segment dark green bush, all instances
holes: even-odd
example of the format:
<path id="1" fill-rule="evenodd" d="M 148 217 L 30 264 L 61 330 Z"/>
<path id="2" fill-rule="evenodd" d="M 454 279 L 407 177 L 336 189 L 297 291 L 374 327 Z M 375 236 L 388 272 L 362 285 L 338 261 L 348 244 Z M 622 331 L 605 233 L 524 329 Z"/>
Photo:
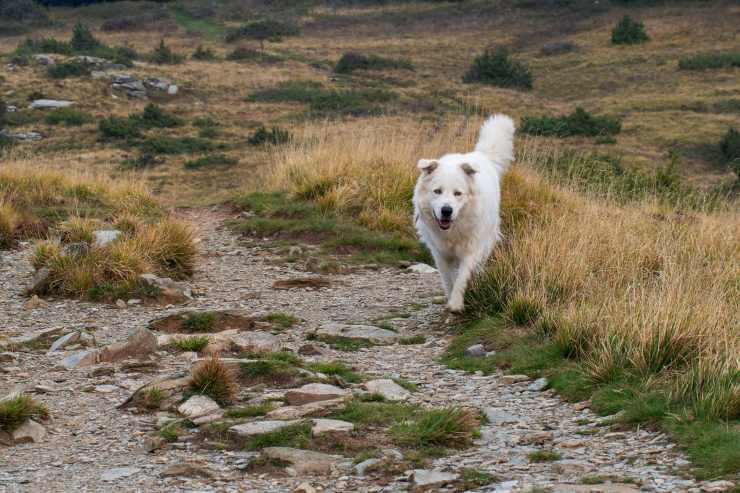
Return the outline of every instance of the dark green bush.
<path id="1" fill-rule="evenodd" d="M 296 36 L 300 33 L 298 27 L 290 23 L 269 19 L 250 22 L 243 25 L 238 28 L 227 33 L 225 40 L 228 42 L 233 42 L 242 39 L 252 39 L 260 42 L 261 49 L 264 49 L 264 41 L 279 42 L 283 37 Z"/>
<path id="2" fill-rule="evenodd" d="M 78 52 L 92 51 L 102 45 L 92 34 L 89 28 L 85 25 L 79 22 L 74 27 L 72 37 L 70 41 L 71 50 Z"/>
<path id="3" fill-rule="evenodd" d="M 720 143 L 720 150 L 729 167 L 737 176 L 740 181 L 740 132 L 735 128 L 729 128 Z"/>
<path id="4" fill-rule="evenodd" d="M 98 127 L 101 134 L 104 140 L 130 140 L 141 137 L 141 132 L 136 122 L 129 118 L 123 118 L 111 116 L 100 121 Z"/>
<path id="5" fill-rule="evenodd" d="M 91 73 L 91 68 L 89 64 L 75 60 L 52 65 L 47 68 L 47 74 L 51 77 L 57 79 L 63 79 L 73 77 L 80 77 L 88 75 Z"/>
<path id="6" fill-rule="evenodd" d="M 179 118 L 165 113 L 158 104 L 148 103 L 141 114 L 133 114 L 129 116 L 129 119 L 140 128 L 170 128 L 179 126 L 183 124 L 183 121 Z"/>
<path id="7" fill-rule="evenodd" d="M 0 22 L 4 24 L 9 23 L 39 24 L 48 23 L 48 15 L 32 0 L 3 0 L 0 4 Z M 3 28 L 0 28 L 0 32 L 2 32 Z"/>
<path id="8" fill-rule="evenodd" d="M 522 62 L 512 59 L 506 49 L 501 47 L 494 50 L 487 50 L 475 59 L 473 64 L 463 78 L 463 81 L 467 83 L 479 82 L 505 88 L 531 89 L 533 86 L 533 77 L 526 64 Z"/>
<path id="9" fill-rule="evenodd" d="M 190 57 L 194 59 L 202 61 L 212 61 L 217 60 L 218 57 L 216 55 L 210 48 L 206 48 L 202 45 L 199 45 Z"/>
<path id="10" fill-rule="evenodd" d="M 47 124 L 54 125 L 77 126 L 92 122 L 93 118 L 90 114 L 71 108 L 61 108 L 50 112 L 52 113 L 47 114 L 44 120 Z"/>
<path id="11" fill-rule="evenodd" d="M 187 169 L 197 169 L 215 166 L 230 166 L 238 163 L 238 159 L 222 154 L 210 154 L 194 160 L 189 160 L 183 165 Z"/>
<path id="12" fill-rule="evenodd" d="M 401 59 L 394 59 L 386 58 L 374 55 L 365 55 L 353 52 L 345 52 L 334 68 L 334 72 L 340 74 L 349 74 L 356 70 L 372 70 L 395 69 L 413 69 L 413 65 L 410 61 Z"/>
<path id="13" fill-rule="evenodd" d="M 686 70 L 700 70 L 719 69 L 736 67 L 740 67 L 740 52 L 714 52 L 712 53 L 704 53 L 682 58 L 679 61 L 679 69 Z"/>
<path id="14" fill-rule="evenodd" d="M 165 42 L 162 38 L 158 47 L 154 51 L 149 54 L 148 59 L 150 62 L 162 65 L 171 64 L 169 65 L 182 63 L 184 59 L 182 55 L 174 53 Z"/>
<path id="15" fill-rule="evenodd" d="M 291 138 L 290 133 L 286 130 L 277 127 L 273 127 L 269 129 L 261 125 L 252 136 L 250 136 L 247 142 L 251 145 L 257 146 L 260 145 L 276 145 L 288 142 Z"/>
<path id="16" fill-rule="evenodd" d="M 630 16 L 625 15 L 612 30 L 611 42 L 614 44 L 637 44 L 645 42 L 649 40 L 644 24 L 631 18 Z"/>
<path id="17" fill-rule="evenodd" d="M 319 82 L 300 80 L 290 80 L 279 83 L 276 87 L 259 90 L 251 95 L 247 100 L 259 102 L 294 102 L 309 103 L 317 94 L 326 91 Z"/>
<path id="18" fill-rule="evenodd" d="M 621 130 L 621 124 L 618 120 L 603 116 L 596 116 L 578 106 L 573 113 L 562 116 L 544 116 L 540 117 L 524 116 L 519 130 L 524 134 L 561 137 L 580 136 L 601 136 L 618 134 Z"/>
<path id="19" fill-rule="evenodd" d="M 72 49 L 69 43 L 52 38 L 33 39 L 27 38 L 26 40 L 20 43 L 16 49 L 16 54 L 23 55 L 38 53 L 72 54 Z"/>

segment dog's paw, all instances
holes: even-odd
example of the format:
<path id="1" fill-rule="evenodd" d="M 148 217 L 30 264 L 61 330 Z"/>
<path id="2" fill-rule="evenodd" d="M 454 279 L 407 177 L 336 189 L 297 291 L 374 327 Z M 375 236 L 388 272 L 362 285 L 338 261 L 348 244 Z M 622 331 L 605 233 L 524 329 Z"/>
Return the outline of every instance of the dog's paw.
<path id="1" fill-rule="evenodd" d="M 464 310 L 464 305 L 462 301 L 456 301 L 450 300 L 452 301 L 448 302 L 446 306 L 448 310 L 452 313 L 457 314 L 462 313 Z"/>

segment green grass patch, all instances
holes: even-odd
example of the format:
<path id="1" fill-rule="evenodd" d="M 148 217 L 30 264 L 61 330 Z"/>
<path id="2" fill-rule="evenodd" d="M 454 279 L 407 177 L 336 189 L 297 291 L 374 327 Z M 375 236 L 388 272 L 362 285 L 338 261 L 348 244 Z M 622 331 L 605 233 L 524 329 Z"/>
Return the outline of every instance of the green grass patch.
<path id="1" fill-rule="evenodd" d="M 740 183 L 740 132 L 735 128 L 729 128 L 721 140 L 719 145 L 720 151 L 730 170 L 734 171 Z"/>
<path id="2" fill-rule="evenodd" d="M 247 144 L 255 146 L 268 145 L 278 145 L 286 143 L 291 140 L 291 135 L 287 130 L 277 127 L 273 127 L 269 129 L 261 125 L 247 140 Z"/>
<path id="3" fill-rule="evenodd" d="M 215 314 L 211 312 L 192 312 L 185 315 L 182 325 L 185 330 L 190 333 L 206 332 L 210 332 L 214 329 L 217 318 Z"/>
<path id="4" fill-rule="evenodd" d="M 561 116 L 544 116 L 540 117 L 526 116 L 521 121 L 520 132 L 531 135 L 553 136 L 561 138 L 575 136 L 605 136 L 618 134 L 621 130 L 621 124 L 618 120 L 603 116 L 596 116 L 578 106 L 573 113 Z"/>
<path id="5" fill-rule="evenodd" d="M 418 391 L 418 385 L 406 379 L 402 378 L 392 378 L 393 381 L 398 385 L 412 393 Z"/>
<path id="6" fill-rule="evenodd" d="M 399 344 L 404 345 L 411 345 L 424 344 L 426 341 L 426 337 L 422 335 L 415 335 L 413 336 L 403 337 L 399 339 Z"/>
<path id="7" fill-rule="evenodd" d="M 187 351 L 198 352 L 205 348 L 209 343 L 209 336 L 192 336 L 186 338 L 172 341 L 171 345 L 176 348 L 182 351 Z"/>
<path id="8" fill-rule="evenodd" d="M 257 20 L 244 24 L 237 28 L 230 30 L 225 37 L 226 42 L 233 42 L 244 39 L 249 39 L 259 41 L 261 49 L 264 51 L 264 41 L 279 42 L 285 37 L 290 37 L 299 35 L 300 31 L 297 26 L 289 22 L 280 21 L 272 19 L 263 19 Z"/>
<path id="9" fill-rule="evenodd" d="M 89 75 L 91 72 L 91 68 L 89 64 L 75 60 L 59 63 L 49 66 L 47 69 L 47 75 L 52 78 L 57 79 L 63 79 L 75 77 L 81 77 Z"/>
<path id="10" fill-rule="evenodd" d="M 195 33 L 199 34 L 209 39 L 216 40 L 221 39 L 226 31 L 224 26 L 220 23 L 211 18 L 205 18 L 192 15 L 188 10 L 178 5 L 172 9 L 173 16 L 176 22 L 186 30 L 190 34 Z"/>
<path id="11" fill-rule="evenodd" d="M 185 58 L 183 55 L 173 52 L 169 46 L 165 42 L 163 38 L 157 48 L 147 55 L 147 60 L 158 65 L 170 65 L 179 64 L 183 62 Z"/>
<path id="12" fill-rule="evenodd" d="M 192 137 L 153 136 L 145 138 L 140 145 L 144 153 L 171 155 L 182 154 L 188 154 L 207 153 L 215 150 L 217 146 L 208 140 Z"/>
<path id="13" fill-rule="evenodd" d="M 735 52 L 717 52 L 703 53 L 681 58 L 678 64 L 679 69 L 684 70 L 692 70 L 697 71 L 723 69 L 740 67 L 740 51 Z"/>
<path id="14" fill-rule="evenodd" d="M 309 238 L 313 241 L 320 243 L 327 252 L 348 254 L 352 261 L 396 264 L 403 260 L 413 260 L 428 261 L 428 255 L 419 243 L 414 240 L 396 234 L 371 231 L 355 223 L 350 219 L 322 209 L 307 198 L 303 199 L 293 198 L 282 192 L 263 193 L 257 192 L 238 197 L 233 204 L 239 208 L 254 212 L 255 216 L 247 219 L 230 222 L 231 227 L 238 232 L 255 233 L 261 236 L 273 235 L 278 240 Z"/>
<path id="15" fill-rule="evenodd" d="M 59 108 L 47 114 L 44 119 L 45 123 L 52 125 L 79 126 L 92 122 L 94 118 L 90 114 L 71 108 Z"/>
<path id="16" fill-rule="evenodd" d="M 357 427 L 378 426 L 386 426 L 406 421 L 410 419 L 418 413 L 420 408 L 416 405 L 386 402 L 364 402 L 357 399 L 353 399 L 347 403 L 344 407 L 334 411 L 329 417 L 354 423 Z"/>
<path id="17" fill-rule="evenodd" d="M 266 447 L 281 447 L 304 448 L 308 445 L 311 437 L 311 430 L 312 426 L 310 421 L 287 426 L 274 431 L 262 434 L 256 435 L 248 439 L 244 445 L 245 450 L 259 450 Z"/>
<path id="18" fill-rule="evenodd" d="M 159 436 L 167 442 L 175 442 L 183 431 L 182 421 L 178 420 L 173 420 L 164 425 L 159 431 Z"/>
<path id="19" fill-rule="evenodd" d="M 202 45 L 198 45 L 198 46 L 191 55 L 191 59 L 202 61 L 215 61 L 219 59 L 215 52 L 211 49 Z"/>
<path id="20" fill-rule="evenodd" d="M 365 348 L 374 346 L 375 344 L 368 340 L 364 339 L 354 339 L 341 336 L 319 335 L 310 334 L 307 338 L 309 340 L 314 340 L 325 343 L 335 350 L 349 352 L 353 352 Z"/>
<path id="21" fill-rule="evenodd" d="M 461 477 L 462 480 L 466 489 L 472 489 L 479 488 L 501 480 L 496 476 L 487 472 L 471 468 L 466 468 L 462 470 Z"/>
<path id="22" fill-rule="evenodd" d="M 331 376 L 337 376 L 349 383 L 358 383 L 364 380 L 364 376 L 354 371 L 350 367 L 339 361 L 333 361 L 329 362 L 321 362 L 309 363 L 306 367 L 310 370 Z"/>
<path id="23" fill-rule="evenodd" d="M 238 163 L 238 159 L 220 153 L 215 154 L 210 154 L 196 159 L 185 161 L 184 167 L 191 170 L 198 169 L 209 168 L 219 166 L 231 166 Z"/>
<path id="24" fill-rule="evenodd" d="M 558 451 L 542 449 L 529 453 L 527 458 L 532 462 L 549 462 L 556 461 L 561 459 L 561 455 Z"/>
<path id="25" fill-rule="evenodd" d="M 287 329 L 291 328 L 301 320 L 292 315 L 285 313 L 279 312 L 275 312 L 269 314 L 262 317 L 263 320 L 270 323 L 277 328 L 282 329 Z"/>
<path id="26" fill-rule="evenodd" d="M 269 402 L 254 405 L 242 406 L 230 408 L 225 410 L 224 417 L 232 419 L 239 419 L 263 416 L 273 409 L 274 405 Z"/>
<path id="27" fill-rule="evenodd" d="M 226 56 L 226 59 L 232 61 L 242 61 L 260 63 L 265 64 L 276 63 L 284 60 L 283 57 L 258 50 L 242 46 L 236 48 Z"/>
<path id="28" fill-rule="evenodd" d="M 445 409 L 437 409 L 423 410 L 406 421 L 394 425 L 391 429 L 391 433 L 397 443 L 409 447 L 418 448 L 434 446 L 460 448 L 471 444 L 478 425 L 476 418 L 467 411 L 460 408 L 447 408 Z"/>
<path id="29" fill-rule="evenodd" d="M 42 420 L 48 418 L 48 411 L 46 407 L 29 396 L 24 394 L 21 394 L 10 398 L 0 401 L 0 430 L 8 432 L 12 432 L 24 423 L 28 419 Z"/>

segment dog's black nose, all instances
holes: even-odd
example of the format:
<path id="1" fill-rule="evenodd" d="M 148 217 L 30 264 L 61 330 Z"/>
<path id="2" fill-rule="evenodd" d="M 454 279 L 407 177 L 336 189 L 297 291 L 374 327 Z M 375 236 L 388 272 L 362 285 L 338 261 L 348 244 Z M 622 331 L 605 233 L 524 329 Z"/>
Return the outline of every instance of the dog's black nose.
<path id="1" fill-rule="evenodd" d="M 448 218 L 452 215 L 453 211 L 452 207 L 448 205 L 446 205 L 441 208 L 441 214 L 443 218 Z"/>

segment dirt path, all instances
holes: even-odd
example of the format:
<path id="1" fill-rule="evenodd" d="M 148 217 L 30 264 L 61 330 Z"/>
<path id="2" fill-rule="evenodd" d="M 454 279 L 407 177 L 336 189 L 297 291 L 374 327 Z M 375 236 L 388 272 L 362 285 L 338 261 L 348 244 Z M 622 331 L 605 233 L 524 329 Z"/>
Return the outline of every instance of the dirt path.
<path id="1" fill-rule="evenodd" d="M 492 419 L 472 448 L 436 461 L 433 467 L 449 471 L 469 467 L 492 473 L 501 480 L 477 491 L 527 491 L 536 486 L 561 491 L 637 491 L 639 487 L 605 485 L 575 486 L 585 476 L 599 475 L 640 481 L 643 491 L 686 491 L 699 485 L 672 474 L 673 468 L 687 464 L 663 435 L 647 431 L 611 432 L 608 427 L 595 427 L 599 417 L 561 401 L 549 391 L 528 390 L 529 382 L 506 384 L 500 375 L 472 375 L 448 369 L 437 362 L 449 339 L 438 329 L 444 317 L 441 307 L 430 301 L 440 292 L 437 275 L 408 273 L 393 267 L 331 276 L 332 287 L 315 290 L 276 291 L 270 288 L 274 280 L 306 275 L 287 264 L 276 262 L 276 256 L 255 242 L 239 240 L 222 226 L 223 214 L 213 210 L 199 210 L 186 213 L 200 231 L 202 258 L 192 285 L 206 293 L 187 306 L 199 309 L 242 309 L 252 313 L 287 312 L 303 319 L 297 328 L 280 335 L 283 345 L 294 350 L 304 343 L 304 333 L 327 321 L 367 323 L 394 312 L 411 314 L 389 321 L 404 335 L 425 334 L 426 344 L 375 347 L 351 353 L 328 349 L 322 359 L 341 359 L 367 374 L 399 376 L 420 384 L 412 399 L 434 405 L 458 404 L 483 408 Z M 53 416 L 44 442 L 0 449 L 0 491 L 290 491 L 308 478 L 272 478 L 243 472 L 253 453 L 190 450 L 190 443 L 176 443 L 165 450 L 148 454 L 141 448 L 146 434 L 155 430 L 156 418 L 115 409 L 132 391 L 157 375 L 188 370 L 191 363 L 178 354 L 159 353 L 155 374 L 117 368 L 110 374 L 90 368 L 71 370 L 55 369 L 62 356 L 22 351 L 15 362 L 0 363 L 0 396 L 19 387 L 34 391 L 37 398 L 47 404 Z M 151 319 L 180 311 L 182 307 L 131 307 L 123 309 L 85 302 L 54 300 L 39 308 L 26 311 L 21 291 L 32 275 L 26 251 L 0 252 L 0 335 L 10 336 L 50 327 L 95 327 L 98 345 L 124 340 L 130 330 L 146 326 Z M 361 477 L 349 475 L 312 481 L 327 491 L 407 491 L 408 483 L 403 476 L 384 489 Z M 168 467 L 186 460 L 201 463 L 215 473 L 214 479 L 164 478 L 159 474 Z M 562 454 L 556 462 L 529 462 L 527 455 L 540 447 L 526 443 L 541 440 Z M 128 468 L 126 477 L 106 482 L 102 477 L 113 468 Z"/>

